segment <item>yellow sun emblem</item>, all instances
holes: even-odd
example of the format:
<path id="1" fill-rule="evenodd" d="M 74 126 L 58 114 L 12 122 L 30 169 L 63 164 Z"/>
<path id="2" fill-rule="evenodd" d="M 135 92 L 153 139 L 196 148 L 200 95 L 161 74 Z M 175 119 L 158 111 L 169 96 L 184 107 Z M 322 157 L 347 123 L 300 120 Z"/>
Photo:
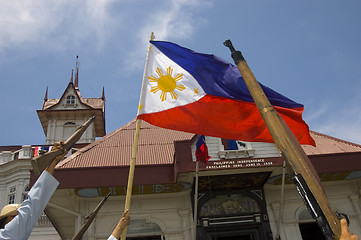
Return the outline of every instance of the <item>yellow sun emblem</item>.
<path id="1" fill-rule="evenodd" d="M 157 86 L 152 86 L 150 92 L 154 94 L 160 90 L 162 92 L 160 96 L 161 101 L 163 101 L 167 99 L 167 92 L 168 94 L 168 91 L 173 99 L 177 99 L 178 97 L 177 93 L 174 90 L 176 89 L 180 91 L 183 91 L 186 87 L 182 84 L 177 85 L 177 81 L 181 80 L 183 78 L 183 74 L 176 74 L 174 77 L 172 76 L 173 71 L 174 70 L 170 67 L 167 68 L 167 73 L 165 76 L 160 68 L 157 68 L 156 73 L 157 73 L 159 77 L 157 78 L 153 76 L 148 77 L 149 81 L 152 82 L 157 82 Z"/>

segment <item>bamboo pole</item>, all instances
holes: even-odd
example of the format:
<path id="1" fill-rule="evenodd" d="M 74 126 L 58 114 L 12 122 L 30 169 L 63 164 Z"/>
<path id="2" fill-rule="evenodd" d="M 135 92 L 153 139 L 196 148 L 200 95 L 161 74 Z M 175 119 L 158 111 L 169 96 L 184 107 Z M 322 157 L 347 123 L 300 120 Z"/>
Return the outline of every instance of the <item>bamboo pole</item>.
<path id="1" fill-rule="evenodd" d="M 133 146 L 129 172 L 128 179 L 127 191 L 126 195 L 125 208 L 124 206 L 125 211 L 128 209 L 130 209 L 131 200 L 133 185 L 133 181 L 135 168 L 136 158 L 138 146 L 139 134 L 140 129 L 141 121 L 140 119 L 137 119 L 136 124 L 136 128 L 134 137 L 134 141 Z M 125 240 L 126 238 L 127 230 L 127 226 L 123 231 L 121 235 L 121 240 Z"/>
<path id="2" fill-rule="evenodd" d="M 141 119 L 137 119 L 136 122 L 136 130 L 135 130 L 133 146 L 130 164 L 130 166 L 128 178 L 128 182 L 126 196 L 125 206 L 124 210 L 130 210 L 131 200 L 133 185 L 134 173 L 135 169 L 136 159 L 138 148 L 139 135 L 141 123 Z M 144 91 L 145 74 L 147 70 L 150 49 L 149 47 L 148 51 L 145 69 L 144 72 L 143 80 L 140 98 L 140 103 L 143 103 L 142 102 Z M 126 240 L 127 230 L 127 226 L 123 231 L 121 235 L 121 240 Z M 150 38 L 150 40 L 154 40 L 154 35 L 152 31 Z"/>
<path id="3" fill-rule="evenodd" d="M 230 48 L 234 60 L 261 115 L 275 143 L 283 158 L 293 170 L 295 175 L 301 174 L 317 202 L 327 220 L 327 222 L 334 235 L 333 239 L 339 239 L 341 231 L 340 221 L 335 211 L 332 210 L 318 175 L 314 167 L 294 135 L 282 118 L 272 106 L 260 85 L 256 79 L 240 51 L 236 51 L 229 40 L 226 40 L 223 44 Z"/>

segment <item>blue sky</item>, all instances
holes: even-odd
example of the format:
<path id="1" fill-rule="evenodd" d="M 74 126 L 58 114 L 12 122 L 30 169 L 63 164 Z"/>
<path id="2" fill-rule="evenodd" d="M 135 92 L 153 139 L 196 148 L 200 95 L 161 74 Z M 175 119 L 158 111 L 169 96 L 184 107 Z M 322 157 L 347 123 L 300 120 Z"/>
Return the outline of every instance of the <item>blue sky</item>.
<path id="1" fill-rule="evenodd" d="M 361 1 L 355 0 L 334 1 L 260 0 L 172 0 L 98 0 L 78 1 L 64 0 L 60 1 L 38 0 L 34 1 L 0 0 L 0 145 L 44 144 L 45 138 L 36 110 L 40 111 L 47 86 L 49 98 L 59 98 L 67 86 L 78 54 L 80 63 L 79 87 L 83 97 L 100 97 L 104 85 L 106 101 L 106 128 L 109 133 L 134 119 L 136 115 L 142 78 L 150 33 L 154 32 L 157 40 L 171 41 L 198 52 L 211 53 L 232 62 L 229 50 L 223 46 L 223 41 L 229 38 L 237 49 L 242 52 L 258 81 L 305 106 L 304 118 L 312 130 L 355 143 L 361 144 L 361 14 Z"/>

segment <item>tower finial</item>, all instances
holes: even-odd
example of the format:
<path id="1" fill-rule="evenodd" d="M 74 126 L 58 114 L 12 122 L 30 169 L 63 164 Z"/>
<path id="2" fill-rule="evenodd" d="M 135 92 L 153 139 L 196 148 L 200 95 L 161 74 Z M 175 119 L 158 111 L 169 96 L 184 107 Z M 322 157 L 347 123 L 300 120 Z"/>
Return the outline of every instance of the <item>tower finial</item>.
<path id="1" fill-rule="evenodd" d="M 73 83 L 73 70 L 72 68 L 71 76 L 70 83 Z"/>
<path id="2" fill-rule="evenodd" d="M 76 89 L 78 89 L 78 82 L 79 68 L 80 64 L 78 60 L 78 54 L 76 57 L 76 69 L 75 80 L 74 84 Z"/>
<path id="3" fill-rule="evenodd" d="M 47 101 L 48 99 L 48 85 L 46 88 L 45 98 L 44 96 L 44 101 Z"/>
<path id="4" fill-rule="evenodd" d="M 105 100 L 105 94 L 104 87 L 103 85 L 102 96 L 102 100 Z"/>

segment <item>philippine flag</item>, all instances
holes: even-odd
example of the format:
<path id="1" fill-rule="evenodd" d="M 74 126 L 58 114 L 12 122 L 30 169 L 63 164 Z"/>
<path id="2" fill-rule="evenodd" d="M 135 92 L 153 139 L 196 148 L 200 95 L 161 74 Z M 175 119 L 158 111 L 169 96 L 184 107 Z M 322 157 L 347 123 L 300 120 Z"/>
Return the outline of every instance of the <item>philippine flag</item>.
<path id="1" fill-rule="evenodd" d="M 206 163 L 207 163 L 210 158 L 211 158 L 208 154 L 208 148 L 205 141 L 205 137 L 204 135 L 200 135 L 196 143 L 196 152 L 195 150 L 196 161 L 200 161 Z"/>
<path id="2" fill-rule="evenodd" d="M 274 142 L 251 96 L 237 67 L 226 61 L 214 55 L 198 53 L 170 42 L 158 41 L 150 41 L 150 50 L 145 70 L 137 118 L 159 127 L 216 137 L 253 142 Z M 316 145 L 310 134 L 308 126 L 303 120 L 302 115 L 304 108 L 302 104 L 297 103 L 261 84 L 263 90 L 271 103 L 284 120 L 301 144 Z"/>
<path id="3" fill-rule="evenodd" d="M 36 146 L 38 147 L 34 147 L 34 157 L 35 157 L 39 155 L 43 154 L 49 151 L 51 151 L 52 147 L 53 146 Z"/>

